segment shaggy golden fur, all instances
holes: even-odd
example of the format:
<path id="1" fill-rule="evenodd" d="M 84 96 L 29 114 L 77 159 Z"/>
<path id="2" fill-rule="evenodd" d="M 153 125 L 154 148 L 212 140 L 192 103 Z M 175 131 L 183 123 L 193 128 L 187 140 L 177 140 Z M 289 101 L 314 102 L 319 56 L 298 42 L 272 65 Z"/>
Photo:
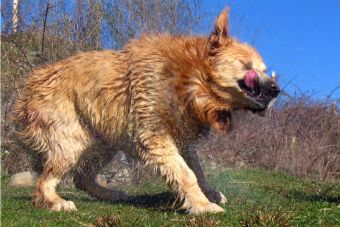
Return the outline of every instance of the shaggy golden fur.
<path id="1" fill-rule="evenodd" d="M 14 117 L 22 127 L 19 133 L 27 144 L 44 154 L 44 169 L 37 183 L 35 201 L 38 206 L 44 206 L 51 210 L 76 210 L 74 203 L 63 199 L 57 195 L 55 189 L 61 178 L 75 166 L 79 168 L 74 179 L 76 186 L 101 199 L 116 200 L 123 200 L 128 197 L 123 192 L 111 191 L 95 184 L 95 176 L 117 150 L 122 149 L 132 155 L 138 156 L 148 165 L 154 166 L 165 179 L 170 188 L 182 202 L 182 208 L 194 214 L 205 212 L 223 212 L 222 208 L 216 204 L 227 201 L 223 195 L 209 187 L 205 180 L 193 144 L 197 139 L 211 128 L 219 132 L 227 132 L 230 126 L 231 111 L 237 109 L 249 109 L 256 112 L 265 111 L 270 101 L 278 94 L 278 87 L 265 73 L 266 67 L 262 59 L 255 49 L 228 36 L 228 8 L 216 19 L 214 32 L 208 37 L 157 35 L 144 35 L 139 39 L 131 40 L 121 51 L 93 51 L 79 54 L 35 70 L 29 78 L 23 94 L 14 106 Z M 248 76 L 250 70 L 255 76 Z"/>

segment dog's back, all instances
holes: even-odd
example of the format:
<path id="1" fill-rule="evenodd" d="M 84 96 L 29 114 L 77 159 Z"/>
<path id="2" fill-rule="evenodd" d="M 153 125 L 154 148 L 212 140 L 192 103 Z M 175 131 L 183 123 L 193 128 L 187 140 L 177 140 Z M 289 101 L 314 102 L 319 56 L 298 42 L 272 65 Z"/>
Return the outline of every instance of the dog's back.
<path id="1" fill-rule="evenodd" d="M 90 124 L 101 133 L 105 134 L 110 133 L 106 128 L 124 128 L 123 123 L 125 122 L 114 120 L 127 116 L 128 104 L 127 99 L 129 91 L 126 90 L 128 81 L 124 79 L 126 72 L 126 63 L 119 52 L 107 51 L 92 51 L 78 54 L 56 63 L 41 68 L 36 70 L 29 76 L 23 93 L 14 106 L 13 111 L 13 118 L 20 123 L 22 130 L 20 134 L 34 147 L 32 149 L 43 150 L 46 145 L 45 132 L 61 125 L 71 123 L 78 122 L 82 124 Z M 107 111 L 98 111 L 103 109 L 107 109 Z M 106 125 L 108 124 L 119 124 L 117 125 Z"/>

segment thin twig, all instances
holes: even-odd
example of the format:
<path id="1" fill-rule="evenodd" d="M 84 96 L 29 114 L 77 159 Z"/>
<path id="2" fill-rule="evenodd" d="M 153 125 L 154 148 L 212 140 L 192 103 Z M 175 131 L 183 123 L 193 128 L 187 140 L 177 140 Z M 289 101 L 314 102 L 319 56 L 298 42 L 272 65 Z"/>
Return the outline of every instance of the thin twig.
<path id="1" fill-rule="evenodd" d="M 43 32 L 42 36 L 41 51 L 41 57 L 43 57 L 44 52 L 44 48 L 45 34 L 47 19 L 49 9 L 50 5 L 48 1 L 46 8 L 44 20 Z"/>

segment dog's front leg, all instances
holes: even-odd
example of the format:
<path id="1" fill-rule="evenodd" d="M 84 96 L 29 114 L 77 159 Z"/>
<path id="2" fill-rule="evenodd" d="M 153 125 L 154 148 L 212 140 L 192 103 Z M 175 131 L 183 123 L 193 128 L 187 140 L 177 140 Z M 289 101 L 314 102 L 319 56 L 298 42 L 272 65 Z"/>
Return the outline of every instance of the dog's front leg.
<path id="1" fill-rule="evenodd" d="M 181 208 L 188 210 L 189 213 L 196 214 L 208 212 L 223 212 L 224 210 L 216 204 L 209 201 L 202 191 L 198 184 L 197 179 L 193 171 L 188 166 L 178 151 L 172 139 L 169 135 L 153 135 L 153 133 L 148 132 L 144 132 L 139 134 L 136 142 L 137 148 L 141 157 L 145 162 L 147 164 L 157 168 L 162 177 L 164 177 L 171 190 L 176 193 L 183 203 Z"/>
<path id="2" fill-rule="evenodd" d="M 221 203 L 223 204 L 227 202 L 227 200 L 225 196 L 220 192 L 215 190 L 210 186 L 209 185 L 205 178 L 205 176 L 202 168 L 195 148 L 191 146 L 187 146 L 183 151 L 182 154 L 185 160 L 188 165 L 194 172 L 198 180 L 198 183 L 203 192 L 211 202 L 217 203 Z"/>

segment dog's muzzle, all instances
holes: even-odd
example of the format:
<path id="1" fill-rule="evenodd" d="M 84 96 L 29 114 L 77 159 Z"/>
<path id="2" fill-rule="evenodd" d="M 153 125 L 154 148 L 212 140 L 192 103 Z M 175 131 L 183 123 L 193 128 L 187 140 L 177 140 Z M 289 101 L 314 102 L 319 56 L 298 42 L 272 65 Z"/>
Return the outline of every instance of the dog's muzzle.
<path id="1" fill-rule="evenodd" d="M 256 70 L 251 70 L 246 72 L 244 78 L 238 82 L 240 87 L 244 92 L 249 99 L 252 100 L 253 105 L 249 106 L 249 109 L 256 111 L 258 110 L 262 110 L 266 109 L 270 102 L 278 96 L 280 92 L 280 89 L 273 76 L 272 78 L 266 77 L 260 77 Z"/>

